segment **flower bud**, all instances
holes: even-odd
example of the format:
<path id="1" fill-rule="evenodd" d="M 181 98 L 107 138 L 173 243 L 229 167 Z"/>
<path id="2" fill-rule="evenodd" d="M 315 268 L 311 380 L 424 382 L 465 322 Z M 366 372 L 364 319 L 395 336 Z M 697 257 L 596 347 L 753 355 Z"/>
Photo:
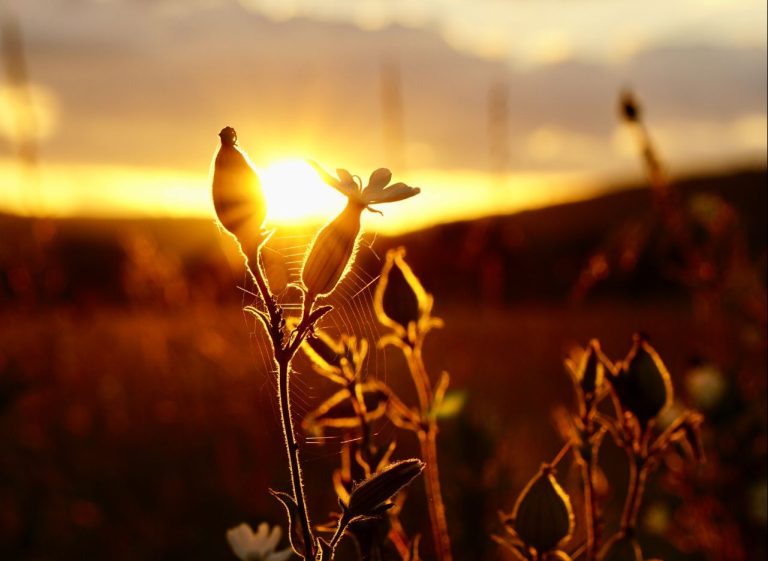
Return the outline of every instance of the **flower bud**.
<path id="1" fill-rule="evenodd" d="M 640 108 L 634 96 L 630 90 L 624 90 L 620 97 L 620 115 L 628 122 L 633 123 L 639 121 L 641 116 Z"/>
<path id="2" fill-rule="evenodd" d="M 385 325 L 398 326 L 406 333 L 410 323 L 418 323 L 422 315 L 423 306 L 422 301 L 427 297 L 421 284 L 404 259 L 405 251 L 403 247 L 387 252 L 386 260 L 375 295 L 375 306 L 380 319 Z"/>
<path id="3" fill-rule="evenodd" d="M 598 340 L 592 340 L 585 350 L 578 349 L 575 353 L 577 353 L 573 360 L 567 360 L 566 365 L 579 391 L 585 396 L 594 396 L 602 384 L 604 375 L 604 366 L 600 359 L 600 346 Z"/>
<path id="4" fill-rule="evenodd" d="M 378 515 L 385 509 L 385 504 L 397 493 L 409 484 L 421 474 L 427 464 L 417 459 L 409 459 L 391 464 L 355 487 L 350 494 L 347 510 L 350 517 Z"/>
<path id="5" fill-rule="evenodd" d="M 331 293 L 350 268 L 360 231 L 360 220 L 361 214 L 365 207 L 355 202 L 350 200 L 344 210 L 331 222 L 322 228 L 315 237 L 306 255 L 302 270 L 302 282 L 308 294 L 314 297 L 326 295 Z"/>
<path id="6" fill-rule="evenodd" d="M 215 159 L 212 184 L 212 196 L 215 210 L 219 221 L 225 229 L 238 239 L 246 255 L 254 251 L 263 238 L 262 228 L 266 215 L 266 203 L 263 195 L 259 178 L 253 169 L 247 157 L 237 146 L 237 135 L 233 127 L 226 127 L 219 133 L 221 145 Z"/>
<path id="7" fill-rule="evenodd" d="M 632 413 L 640 423 L 644 427 L 666 409 L 673 400 L 673 389 L 670 376 L 660 357 L 652 347 L 640 336 L 636 334 L 633 346 L 624 362 L 618 365 L 618 371 L 608 378 L 623 409 Z"/>
<path id="8" fill-rule="evenodd" d="M 529 547 L 533 547 L 540 554 L 552 551 L 569 538 L 574 530 L 574 517 L 569 497 L 555 479 L 554 470 L 551 466 L 544 464 L 537 475 L 528 483 L 518 500 L 511 518 L 508 523 L 523 542 Z"/>

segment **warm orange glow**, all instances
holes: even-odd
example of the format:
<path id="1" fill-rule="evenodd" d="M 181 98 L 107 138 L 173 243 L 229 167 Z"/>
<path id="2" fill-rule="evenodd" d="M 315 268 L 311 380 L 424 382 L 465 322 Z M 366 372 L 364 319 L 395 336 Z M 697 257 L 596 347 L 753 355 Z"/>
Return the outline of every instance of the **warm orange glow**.
<path id="1" fill-rule="evenodd" d="M 344 197 L 321 180 L 313 168 L 304 160 L 292 158 L 278 161 L 259 171 L 268 205 L 268 220 L 273 223 L 321 222 L 336 214 L 344 206 Z"/>
<path id="2" fill-rule="evenodd" d="M 210 176 L 203 171 L 195 173 L 172 169 L 147 168 L 94 164 L 70 164 L 48 163 L 31 172 L 20 167 L 17 161 L 0 158 L 0 177 L 4 181 L 0 190 L 0 212 L 56 217 L 79 216 L 106 217 L 197 217 L 214 219 Z M 384 216 L 365 212 L 363 216 L 363 230 L 390 233 L 411 231 L 438 223 L 512 212 L 587 197 L 596 193 L 596 184 L 585 175 L 556 173 L 510 173 L 503 177 L 476 170 L 460 170 L 415 169 L 393 179 L 422 188 L 420 195 L 396 205 L 379 205 Z M 267 225 L 273 227 L 303 223 L 324 223 L 336 216 L 345 205 L 344 197 L 321 180 L 314 170 L 305 160 L 296 157 L 277 160 L 257 168 L 268 204 Z M 371 169 L 353 169 L 367 181 Z"/>

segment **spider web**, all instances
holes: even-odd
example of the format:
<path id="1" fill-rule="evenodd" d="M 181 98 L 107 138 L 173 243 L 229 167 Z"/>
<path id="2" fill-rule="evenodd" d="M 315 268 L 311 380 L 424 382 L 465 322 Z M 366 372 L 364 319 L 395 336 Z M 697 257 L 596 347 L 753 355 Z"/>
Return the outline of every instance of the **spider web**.
<path id="1" fill-rule="evenodd" d="M 369 347 L 362 370 L 363 379 L 378 379 L 386 382 L 387 374 L 386 355 L 375 348 L 381 332 L 373 307 L 373 297 L 381 268 L 381 260 L 372 247 L 377 236 L 365 233 L 359 241 L 357 252 L 350 270 L 331 294 L 317 301 L 321 305 L 330 304 L 334 309 L 320 320 L 318 327 L 336 339 L 344 334 L 367 340 Z M 327 383 L 309 367 L 307 361 L 295 360 L 291 381 L 291 401 L 297 438 L 302 445 L 303 463 L 319 461 L 339 454 L 342 435 L 332 432 L 319 437 L 305 434 L 301 427 L 301 420 L 339 388 L 329 388 Z M 304 257 L 316 231 L 302 231 L 278 230 L 266 246 L 266 250 L 278 254 L 285 268 L 289 283 L 299 283 Z M 258 375 L 262 376 L 271 394 L 270 402 L 276 428 L 280 426 L 280 417 L 277 399 L 277 373 L 268 336 L 262 326 L 248 314 L 244 313 L 250 329 L 254 358 Z M 301 310 L 301 295 L 298 289 L 290 287 L 277 298 L 287 317 L 299 318 Z M 264 309 L 251 280 L 246 275 L 243 290 L 243 306 L 250 304 Z M 386 441 L 394 435 L 395 427 L 386 419 L 375 424 L 374 437 Z M 327 444 L 337 444 L 330 447 L 323 447 Z"/>

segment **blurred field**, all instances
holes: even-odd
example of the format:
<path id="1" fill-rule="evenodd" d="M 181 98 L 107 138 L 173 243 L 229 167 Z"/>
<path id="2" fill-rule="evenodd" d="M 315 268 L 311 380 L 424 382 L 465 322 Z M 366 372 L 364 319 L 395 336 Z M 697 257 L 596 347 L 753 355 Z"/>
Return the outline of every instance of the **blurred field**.
<path id="1" fill-rule="evenodd" d="M 263 368 L 261 339 L 240 310 L 249 297 L 235 287 L 244 280 L 224 237 L 204 222 L 49 222 L 6 217 L 0 221 L 0 304 L 0 559 L 37 560 L 232 559 L 223 532 L 240 521 L 282 523 L 282 509 L 267 495 L 267 489 L 288 487 L 272 381 Z M 405 243 L 413 267 L 436 298 L 436 313 L 448 326 L 430 337 L 426 351 L 430 371 L 450 370 L 453 387 L 466 392 L 467 404 L 458 416 L 445 421 L 440 435 L 442 474 L 458 560 L 502 559 L 487 535 L 499 529 L 495 511 L 511 509 L 516 494 L 541 462 L 552 458 L 561 443 L 551 411 L 570 402 L 570 387 L 561 363 L 571 346 L 598 337 L 611 358 L 623 357 L 636 330 L 647 332 L 676 379 L 679 400 L 692 404 L 689 372 L 705 363 L 724 373 L 727 389 L 721 402 L 710 407 L 706 438 L 711 461 L 692 470 L 689 506 L 674 498 L 682 488 L 661 472 L 652 487 L 643 531 L 648 559 L 762 559 L 765 555 L 766 426 L 765 341 L 739 310 L 724 305 L 703 318 L 691 295 L 665 274 L 662 256 L 650 249 L 641 255 L 635 270 L 612 273 L 584 297 L 575 298 L 573 289 L 592 251 L 608 246 L 620 225 L 652 212 L 646 191 L 627 191 L 596 200 L 512 216 L 443 226 L 393 239 L 377 239 L 373 248 L 380 256 L 390 246 Z M 766 221 L 765 171 L 754 171 L 684 183 L 684 192 L 719 194 L 739 211 L 752 258 L 765 285 Z M 338 441 L 330 439 L 325 447 L 306 443 L 303 456 L 316 519 L 321 519 L 334 505 L 328 481 L 338 462 Z M 298 413 L 306 413 L 331 391 L 301 363 L 297 383 Z M 408 396 L 402 364 L 391 354 L 376 361 L 375 373 Z M 404 524 L 413 533 L 425 516 L 420 486 L 412 487 Z M 378 273 L 373 251 L 361 251 L 361 267 L 373 277 Z M 625 460 L 609 449 L 605 457 L 620 480 Z M 560 479 L 572 486 L 576 476 L 563 466 Z M 399 455 L 413 451 L 406 437 Z M 393 434 L 392 425 L 383 425 L 381 435 Z"/>

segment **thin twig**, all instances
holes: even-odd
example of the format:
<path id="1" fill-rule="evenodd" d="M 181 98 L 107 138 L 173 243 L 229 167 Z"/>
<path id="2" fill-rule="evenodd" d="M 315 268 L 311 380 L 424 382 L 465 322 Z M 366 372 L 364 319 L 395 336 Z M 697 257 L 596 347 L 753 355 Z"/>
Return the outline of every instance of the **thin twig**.
<path id="1" fill-rule="evenodd" d="M 423 459 L 426 463 L 425 474 L 425 485 L 434 545 L 438 561 L 452 561 L 452 555 L 450 537 L 448 531 L 445 508 L 442 496 L 437 455 L 437 435 L 438 429 L 435 417 L 430 410 L 432 406 L 432 391 L 431 384 L 424 365 L 421 350 L 421 342 L 417 343 L 405 351 L 410 372 L 415 384 L 420 404 L 422 421 L 418 433 L 419 442 Z"/>

